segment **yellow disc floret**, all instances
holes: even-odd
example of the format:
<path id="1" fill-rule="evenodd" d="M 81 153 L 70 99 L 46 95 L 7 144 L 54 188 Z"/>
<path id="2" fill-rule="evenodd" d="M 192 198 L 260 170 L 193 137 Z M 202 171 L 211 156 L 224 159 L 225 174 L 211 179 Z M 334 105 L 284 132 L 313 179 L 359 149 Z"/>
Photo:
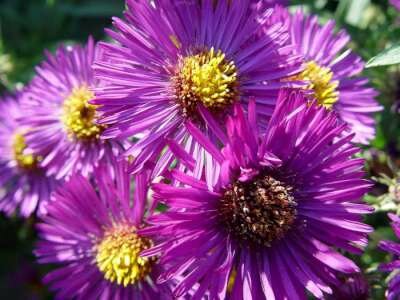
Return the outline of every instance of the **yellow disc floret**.
<path id="1" fill-rule="evenodd" d="M 15 133 L 13 139 L 13 151 L 14 159 L 17 163 L 18 167 L 25 170 L 32 170 L 36 168 L 40 159 L 36 156 L 34 154 L 26 153 L 27 144 L 23 135 L 19 133 Z"/>
<path id="2" fill-rule="evenodd" d="M 198 103 L 200 102 L 209 109 L 214 110 L 220 110 L 233 103 L 236 99 L 238 95 L 238 82 L 236 66 L 233 61 L 227 61 L 224 53 L 220 51 L 214 51 L 213 47 L 211 50 L 195 55 L 184 57 L 180 62 L 176 76 L 173 78 L 176 97 L 186 115 L 194 112 Z"/>
<path id="3" fill-rule="evenodd" d="M 334 103 L 338 100 L 338 93 L 337 89 L 338 85 L 338 81 L 332 80 L 333 76 L 332 71 L 327 67 L 319 66 L 315 61 L 311 61 L 307 63 L 305 68 L 303 72 L 291 78 L 295 80 L 303 80 L 308 81 L 307 89 L 312 91 L 314 97 L 315 97 L 319 104 L 327 108 L 331 108 Z"/>
<path id="4" fill-rule="evenodd" d="M 137 283 L 145 278 L 151 271 L 154 259 L 140 257 L 140 253 L 144 250 L 150 248 L 152 245 L 151 241 L 136 234 L 136 229 L 132 226 L 118 226 L 106 232 L 103 238 L 97 246 L 96 249 L 97 253 L 96 258 L 96 262 L 99 269 L 104 275 L 104 278 L 114 283 L 125 286 Z"/>
<path id="5" fill-rule="evenodd" d="M 89 90 L 87 86 L 81 86 L 81 87 L 73 89 L 72 93 L 67 97 L 64 103 L 63 110 L 62 120 L 66 128 L 69 135 L 78 139 L 86 140 L 98 138 L 103 128 L 95 123 L 96 111 L 96 107 L 88 102 L 90 100 L 94 98 L 94 93 Z"/>

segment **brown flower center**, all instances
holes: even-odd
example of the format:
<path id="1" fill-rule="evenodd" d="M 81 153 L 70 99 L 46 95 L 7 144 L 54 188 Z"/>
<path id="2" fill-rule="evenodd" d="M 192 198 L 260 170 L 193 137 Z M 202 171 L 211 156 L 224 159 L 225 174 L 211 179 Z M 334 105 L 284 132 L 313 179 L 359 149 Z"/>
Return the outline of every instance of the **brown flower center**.
<path id="1" fill-rule="evenodd" d="M 291 227 L 295 220 L 297 212 L 295 202 L 292 193 L 293 188 L 269 175 L 260 175 L 249 182 L 244 182 L 236 181 L 230 188 L 225 191 L 221 201 L 220 212 L 223 222 L 229 232 L 241 242 L 246 243 L 250 242 L 259 245 L 270 246 L 273 241 L 281 239 Z"/>

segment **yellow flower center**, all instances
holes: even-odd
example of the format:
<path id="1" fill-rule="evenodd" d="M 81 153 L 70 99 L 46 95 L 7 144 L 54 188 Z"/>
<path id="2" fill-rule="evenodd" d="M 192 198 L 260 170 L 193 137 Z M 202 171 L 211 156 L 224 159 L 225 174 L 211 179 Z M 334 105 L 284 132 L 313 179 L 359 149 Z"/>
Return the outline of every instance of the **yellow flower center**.
<path id="1" fill-rule="evenodd" d="M 74 88 L 72 92 L 64 102 L 62 120 L 70 136 L 78 139 L 87 140 L 98 138 L 104 128 L 95 123 L 96 111 L 96 107 L 88 102 L 90 100 L 94 98 L 94 93 L 85 86 L 82 86 L 78 88 Z"/>
<path id="2" fill-rule="evenodd" d="M 236 99 L 238 95 L 238 82 L 236 66 L 233 61 L 227 61 L 224 53 L 220 51 L 216 51 L 212 48 L 207 52 L 203 52 L 199 54 L 186 57 L 180 61 L 177 74 L 174 76 L 173 81 L 175 89 L 175 94 L 178 102 L 181 106 L 185 116 L 189 116 L 196 112 L 197 103 L 201 102 L 204 106 L 213 111 L 218 111 L 233 103 Z"/>
<path id="3" fill-rule="evenodd" d="M 146 258 L 140 257 L 140 253 L 144 250 L 149 248 L 152 246 L 152 242 L 148 239 L 138 236 L 134 227 L 124 225 L 122 226 L 118 226 L 106 232 L 102 240 L 96 247 L 97 253 L 96 258 L 96 262 L 99 269 L 104 275 L 105 279 L 126 287 L 127 285 L 134 284 L 144 279 L 151 271 L 155 258 Z"/>
<path id="4" fill-rule="evenodd" d="M 25 151 L 27 147 L 24 136 L 20 133 L 16 133 L 13 138 L 13 150 L 14 158 L 20 168 L 26 170 L 31 170 L 36 169 L 40 160 L 41 159 L 33 154 L 26 154 Z"/>
<path id="5" fill-rule="evenodd" d="M 339 82 L 332 80 L 333 74 L 329 67 L 325 67 L 319 66 L 315 61 L 311 61 L 306 64 L 305 70 L 301 73 L 291 78 L 291 79 L 296 80 L 301 80 L 308 81 L 307 89 L 312 91 L 315 98 L 319 104 L 327 108 L 331 108 L 334 103 L 338 100 L 338 93 L 337 89 Z"/>

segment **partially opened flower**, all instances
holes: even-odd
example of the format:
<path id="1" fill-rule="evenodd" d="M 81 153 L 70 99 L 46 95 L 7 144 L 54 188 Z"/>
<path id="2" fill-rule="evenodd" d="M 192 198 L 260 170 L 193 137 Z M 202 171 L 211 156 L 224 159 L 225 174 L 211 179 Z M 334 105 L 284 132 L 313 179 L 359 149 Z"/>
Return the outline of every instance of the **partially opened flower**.
<path id="1" fill-rule="evenodd" d="M 228 118 L 226 137 L 221 130 L 211 125 L 219 134 L 223 147 L 222 152 L 191 123 L 186 125 L 195 138 L 215 159 L 220 167 L 215 169 L 213 185 L 176 169 L 171 169 L 169 177 L 181 183 L 178 187 L 162 183 L 154 184 L 154 198 L 165 203 L 169 207 L 168 211 L 152 217 L 148 220 L 151 226 L 140 232 L 150 236 L 162 236 L 166 240 L 149 250 L 144 251 L 143 255 L 162 254 L 161 261 L 167 268 L 160 281 L 182 276 L 174 292 L 175 296 L 181 296 L 190 289 L 195 282 L 199 283 L 195 299 L 200 299 L 207 289 L 211 299 L 306 299 L 305 289 L 318 298 L 323 299 L 323 293 L 332 293 L 331 286 L 339 284 L 335 276 L 336 272 L 351 273 L 360 270 L 352 261 L 336 251 L 336 247 L 357 253 L 367 244 L 366 234 L 373 229 L 361 222 L 362 214 L 371 212 L 371 207 L 363 204 L 361 198 L 370 186 L 369 182 L 363 179 L 363 160 L 350 157 L 359 150 L 350 143 L 352 135 L 342 135 L 346 125 L 341 124 L 334 113 L 313 104 L 307 104 L 301 92 L 290 94 L 283 92 L 280 97 L 275 111 L 264 135 L 259 135 L 257 128 L 256 105 L 251 101 L 247 119 L 241 107 L 236 104 L 234 116 Z M 175 152 L 179 158 L 190 170 L 193 166 L 193 159 L 174 143 Z"/>
<path id="2" fill-rule="evenodd" d="M 296 46 L 296 54 L 303 55 L 305 70 L 291 79 L 305 80 L 308 84 L 306 89 L 312 96 L 316 98 L 319 104 L 337 112 L 342 120 L 348 123 L 350 130 L 355 133 L 354 142 L 366 144 L 375 137 L 375 122 L 373 113 L 383 109 L 376 101 L 377 92 L 368 85 L 368 79 L 360 76 L 364 68 L 364 63 L 361 58 L 351 51 L 348 47 L 350 37 L 343 29 L 335 34 L 335 22 L 331 20 L 322 26 L 319 22 L 317 16 L 306 16 L 301 10 L 291 15 L 286 8 L 278 7 L 273 15 L 267 23 L 280 21 L 288 23 L 292 43 Z"/>
<path id="3" fill-rule="evenodd" d="M 162 154 L 155 169 L 157 174 L 172 162 L 173 157 L 170 151 L 162 152 L 165 147 L 163 136 L 179 142 L 184 142 L 187 149 L 198 157 L 210 157 L 198 145 L 183 125 L 184 120 L 190 120 L 213 138 L 197 109 L 200 104 L 218 120 L 223 120 L 235 102 L 247 103 L 250 96 L 256 96 L 259 112 L 262 116 L 271 116 L 279 89 L 285 86 L 300 86 L 299 82 L 291 82 L 283 79 L 295 75 L 301 70 L 298 57 L 291 54 L 293 49 L 288 43 L 288 35 L 282 23 L 273 24 L 262 33 L 263 25 L 257 21 L 257 12 L 252 9 L 253 2 L 249 0 L 237 1 L 223 0 L 219 1 L 201 0 L 174 1 L 170 0 L 152 2 L 145 0 L 128 0 L 124 20 L 114 18 L 115 31 L 108 30 L 108 35 L 118 43 L 102 43 L 103 55 L 94 65 L 96 78 L 102 81 L 103 85 L 96 90 L 95 104 L 100 105 L 101 118 L 100 123 L 109 126 L 103 133 L 103 138 L 128 138 L 142 133 L 140 139 L 125 154 L 136 158 L 131 172 L 135 172 L 144 166 L 148 160 Z M 210 169 L 214 167 L 211 162 L 206 164 Z M 265 14 L 271 14 L 273 10 L 268 10 Z"/>
<path id="4" fill-rule="evenodd" d="M 387 296 L 388 300 L 396 300 L 400 295 L 400 258 L 399 260 L 400 252 L 400 244 L 392 241 L 381 241 L 379 245 L 381 249 L 390 253 L 394 255 L 395 257 L 393 261 L 389 263 L 381 264 L 379 269 L 382 271 L 395 271 L 395 274 L 389 282 L 389 284 L 387 292 Z M 388 215 L 392 222 L 392 227 L 395 234 L 400 239 L 400 217 L 394 214 L 390 214 Z"/>
<path id="5" fill-rule="evenodd" d="M 56 180 L 50 176 L 46 176 L 45 171 L 40 165 L 42 157 L 32 152 L 28 151 L 25 137 L 31 128 L 20 125 L 19 119 L 25 115 L 21 108 L 19 101 L 20 95 L 14 97 L 10 96 L 6 97 L 0 101 L 0 210 L 8 215 L 18 212 L 22 216 L 27 217 L 36 212 L 40 214 L 45 211 L 44 205 L 49 199 L 52 191 L 56 185 Z"/>
<path id="6" fill-rule="evenodd" d="M 100 135 L 106 127 L 96 124 L 96 117 L 95 106 L 88 102 L 94 97 L 93 89 L 98 83 L 93 77 L 91 65 L 93 61 L 99 54 L 99 50 L 94 41 L 90 38 L 86 46 L 82 47 L 78 45 L 66 47 L 62 46 L 56 51 L 55 55 L 47 52 L 47 60 L 36 68 L 36 76 L 32 81 L 24 98 L 23 103 L 26 114 L 23 119 L 24 124 L 31 129 L 26 136 L 29 147 L 42 156 L 41 165 L 48 169 L 48 173 L 54 175 L 58 178 L 66 178 L 75 173 L 81 173 L 88 176 L 101 160 L 106 160 L 119 153 L 121 147 L 115 142 L 105 142 L 99 139 Z"/>
<path id="7" fill-rule="evenodd" d="M 370 295 L 368 282 L 364 275 L 359 273 L 355 274 L 344 276 L 339 277 L 340 283 L 338 286 L 334 287 L 332 295 L 329 295 L 327 299 L 330 300 L 368 300 Z"/>
<path id="8" fill-rule="evenodd" d="M 132 191 L 132 183 L 126 169 L 127 163 L 115 163 L 113 171 L 109 166 L 101 166 L 94 172 L 94 180 L 86 179 L 80 175 L 76 175 L 55 193 L 54 200 L 48 205 L 48 214 L 43 219 L 42 223 L 38 225 L 40 241 L 37 246 L 36 254 L 40 263 L 50 263 L 59 267 L 47 275 L 44 280 L 49 285 L 51 289 L 57 291 L 58 299 L 142 299 L 146 300 L 163 299 L 172 299 L 169 287 L 165 284 L 161 285 L 156 284 L 155 279 L 159 273 L 159 267 L 155 258 L 143 258 L 138 255 L 142 250 L 150 248 L 153 244 L 152 240 L 142 236 L 137 232 L 143 225 L 145 216 L 148 212 L 147 199 L 148 172 L 144 172 L 135 176 L 134 180 L 135 192 Z"/>

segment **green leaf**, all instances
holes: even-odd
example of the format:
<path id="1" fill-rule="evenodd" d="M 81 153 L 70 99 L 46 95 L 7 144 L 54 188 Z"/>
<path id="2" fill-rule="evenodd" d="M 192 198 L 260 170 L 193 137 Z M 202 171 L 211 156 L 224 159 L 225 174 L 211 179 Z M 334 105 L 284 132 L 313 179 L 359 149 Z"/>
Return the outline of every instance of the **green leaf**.
<path id="1" fill-rule="evenodd" d="M 366 66 L 368 68 L 380 66 L 384 66 L 388 65 L 399 64 L 400 62 L 400 44 L 397 44 L 386 50 L 369 60 Z"/>

